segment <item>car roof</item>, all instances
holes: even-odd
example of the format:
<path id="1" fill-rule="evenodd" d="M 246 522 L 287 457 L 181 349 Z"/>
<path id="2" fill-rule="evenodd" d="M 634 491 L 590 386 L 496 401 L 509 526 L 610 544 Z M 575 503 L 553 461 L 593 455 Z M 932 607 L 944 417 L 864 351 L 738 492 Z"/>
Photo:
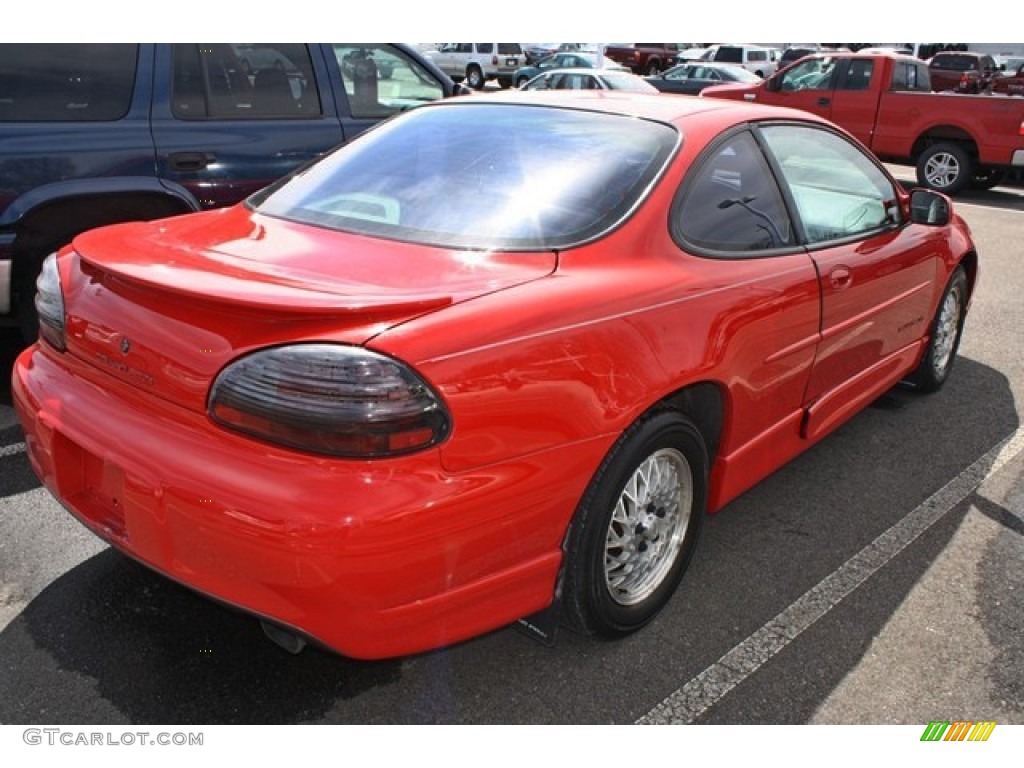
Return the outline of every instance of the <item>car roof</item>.
<path id="1" fill-rule="evenodd" d="M 486 92 L 428 103 L 419 108 L 442 108 L 464 104 L 513 104 L 558 107 L 617 114 L 679 124 L 697 116 L 721 115 L 731 122 L 764 119 L 798 119 L 810 122 L 827 122 L 813 114 L 798 110 L 729 99 L 703 98 L 662 93 L 642 93 L 625 91 L 585 90 L 500 91 Z M 593 74 L 595 70 L 581 69 L 583 73 Z"/>

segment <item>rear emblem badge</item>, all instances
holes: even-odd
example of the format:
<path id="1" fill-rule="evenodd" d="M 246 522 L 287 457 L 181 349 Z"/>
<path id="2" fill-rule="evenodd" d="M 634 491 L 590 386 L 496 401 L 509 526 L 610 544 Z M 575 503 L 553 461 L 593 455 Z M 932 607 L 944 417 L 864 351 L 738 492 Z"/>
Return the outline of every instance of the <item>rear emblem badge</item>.
<path id="1" fill-rule="evenodd" d="M 128 338 L 124 337 L 120 343 L 120 349 L 123 354 L 127 354 L 131 348 L 131 344 Z"/>

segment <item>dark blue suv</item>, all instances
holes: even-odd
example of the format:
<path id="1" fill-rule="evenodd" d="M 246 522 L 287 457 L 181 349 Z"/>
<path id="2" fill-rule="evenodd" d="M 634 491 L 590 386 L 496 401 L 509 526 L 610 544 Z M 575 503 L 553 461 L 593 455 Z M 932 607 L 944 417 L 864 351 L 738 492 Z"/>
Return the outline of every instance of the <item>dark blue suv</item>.
<path id="1" fill-rule="evenodd" d="M 157 218 L 233 204 L 392 114 L 463 90 L 414 49 L 400 44 L 334 44 L 0 44 L 0 324 L 19 324 L 27 340 L 35 338 L 34 282 L 43 258 L 84 230 L 115 222 Z"/>

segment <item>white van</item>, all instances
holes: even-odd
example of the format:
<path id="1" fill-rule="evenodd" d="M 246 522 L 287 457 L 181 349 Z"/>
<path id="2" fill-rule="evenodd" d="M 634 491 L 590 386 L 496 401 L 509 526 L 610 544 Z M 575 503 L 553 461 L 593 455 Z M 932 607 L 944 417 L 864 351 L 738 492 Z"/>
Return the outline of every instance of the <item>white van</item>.
<path id="1" fill-rule="evenodd" d="M 737 64 L 758 76 L 764 78 L 770 77 L 777 70 L 778 55 L 771 48 L 753 45 L 721 44 L 711 47 L 703 56 L 705 60 Z"/>

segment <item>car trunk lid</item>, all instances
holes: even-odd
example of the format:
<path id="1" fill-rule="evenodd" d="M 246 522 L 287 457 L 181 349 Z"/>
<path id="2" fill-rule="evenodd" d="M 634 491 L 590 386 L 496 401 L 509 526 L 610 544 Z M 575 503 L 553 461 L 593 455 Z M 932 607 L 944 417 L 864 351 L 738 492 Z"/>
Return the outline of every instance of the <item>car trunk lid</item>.
<path id="1" fill-rule="evenodd" d="M 67 352 L 132 385 L 195 410 L 205 410 L 209 384 L 229 360 L 256 348 L 302 341 L 324 340 L 359 345 L 386 329 L 429 312 L 550 274 L 557 260 L 552 252 L 522 253 L 465 252 L 375 239 L 275 220 L 239 208 L 163 220 L 117 225 L 87 232 L 73 240 L 77 256 L 65 277 Z"/>

